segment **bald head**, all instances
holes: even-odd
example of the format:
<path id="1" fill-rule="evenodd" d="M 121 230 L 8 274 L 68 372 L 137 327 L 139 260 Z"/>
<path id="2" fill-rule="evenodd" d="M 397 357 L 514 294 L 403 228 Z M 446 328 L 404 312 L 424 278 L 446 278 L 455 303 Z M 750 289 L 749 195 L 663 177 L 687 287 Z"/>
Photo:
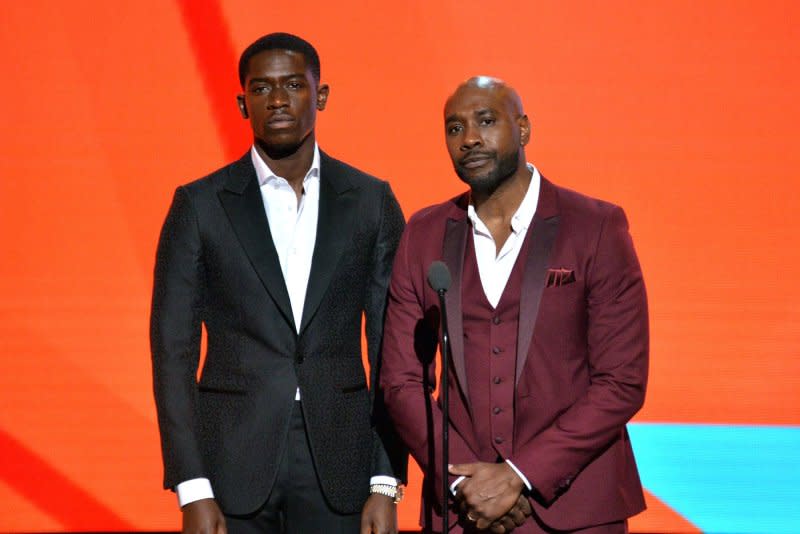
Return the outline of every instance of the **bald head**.
<path id="1" fill-rule="evenodd" d="M 507 84 L 501 79 L 494 77 L 481 75 L 472 77 L 462 82 L 448 99 L 445 105 L 445 109 L 450 101 L 460 93 L 471 90 L 480 91 L 484 91 L 488 94 L 493 94 L 502 100 L 508 107 L 510 112 L 517 116 L 523 116 L 524 112 L 521 99 L 515 89 Z"/>
<path id="2" fill-rule="evenodd" d="M 524 149 L 530 138 L 530 125 L 527 117 L 524 113 L 521 100 L 516 91 L 500 79 L 484 76 L 475 76 L 460 84 L 446 102 L 444 109 L 445 127 L 447 147 L 456 172 L 462 180 L 469 184 L 474 191 L 492 192 L 514 175 L 523 176 L 527 171 Z"/>

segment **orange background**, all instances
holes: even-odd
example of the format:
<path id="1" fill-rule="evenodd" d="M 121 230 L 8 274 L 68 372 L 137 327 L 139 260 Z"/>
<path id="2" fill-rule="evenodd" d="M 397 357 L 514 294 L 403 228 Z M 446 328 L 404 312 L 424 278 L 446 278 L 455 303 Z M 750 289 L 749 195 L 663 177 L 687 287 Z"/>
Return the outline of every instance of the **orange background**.
<path id="1" fill-rule="evenodd" d="M 799 425 L 800 272 L 799 265 L 800 71 L 800 3 L 763 1 L 585 2 L 481 2 L 475 1 L 331 2 L 27 1 L 0 2 L 0 61 L 6 81 L 0 84 L 0 354 L 0 531 L 154 530 L 179 528 L 175 497 L 160 490 L 161 468 L 151 383 L 147 329 L 155 243 L 174 187 L 205 174 L 244 152 L 250 143 L 247 123 L 238 118 L 234 97 L 238 89 L 235 63 L 242 48 L 264 33 L 289 30 L 312 41 L 321 54 L 323 80 L 332 86 L 327 110 L 318 117 L 318 139 L 327 152 L 391 181 L 406 214 L 463 190 L 445 155 L 441 114 L 443 101 L 459 81 L 476 73 L 503 77 L 519 90 L 535 129 L 528 156 L 554 182 L 621 204 L 626 209 L 645 274 L 651 303 L 652 375 L 647 402 L 637 421 Z M 651 509 L 632 521 L 633 530 L 686 531 L 693 527 L 651 497 Z M 419 479 L 416 470 L 401 510 L 401 527 L 413 528 L 417 521 Z"/>

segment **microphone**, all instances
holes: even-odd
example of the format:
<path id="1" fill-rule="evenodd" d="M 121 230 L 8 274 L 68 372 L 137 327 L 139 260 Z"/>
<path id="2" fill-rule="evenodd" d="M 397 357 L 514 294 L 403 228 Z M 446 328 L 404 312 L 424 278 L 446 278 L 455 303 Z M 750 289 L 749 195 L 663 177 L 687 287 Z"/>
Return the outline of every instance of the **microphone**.
<path id="1" fill-rule="evenodd" d="M 450 287 L 452 279 L 448 268 L 443 261 L 433 261 L 428 270 L 427 280 L 431 288 L 438 294 L 441 314 L 441 332 L 442 336 L 441 349 L 441 385 L 440 396 L 442 408 L 442 520 L 442 533 L 448 532 L 448 505 L 449 487 L 448 483 L 449 447 L 449 399 L 448 384 L 449 336 L 446 308 L 445 294 Z"/>
<path id="2" fill-rule="evenodd" d="M 431 288 L 438 293 L 445 292 L 449 289 L 451 282 L 451 276 L 449 270 L 444 262 L 440 261 L 434 261 L 430 266 L 428 272 L 427 279 Z"/>

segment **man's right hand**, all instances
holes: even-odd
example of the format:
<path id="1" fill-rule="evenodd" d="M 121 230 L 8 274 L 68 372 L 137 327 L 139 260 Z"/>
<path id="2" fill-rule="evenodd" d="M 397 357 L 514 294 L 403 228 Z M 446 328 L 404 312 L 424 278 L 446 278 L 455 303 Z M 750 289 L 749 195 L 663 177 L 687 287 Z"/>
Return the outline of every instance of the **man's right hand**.
<path id="1" fill-rule="evenodd" d="M 182 534 L 227 534 L 224 516 L 214 499 L 203 499 L 189 503 L 181 508 L 183 517 L 182 526 Z"/>

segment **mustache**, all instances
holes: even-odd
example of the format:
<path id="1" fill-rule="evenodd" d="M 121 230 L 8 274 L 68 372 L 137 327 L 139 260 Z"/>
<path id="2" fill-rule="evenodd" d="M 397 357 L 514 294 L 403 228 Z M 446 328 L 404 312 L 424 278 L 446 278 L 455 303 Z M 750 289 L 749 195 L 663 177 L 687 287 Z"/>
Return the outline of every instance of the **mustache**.
<path id="1" fill-rule="evenodd" d="M 465 164 L 473 161 L 485 159 L 490 159 L 496 157 L 495 152 L 491 151 L 482 151 L 474 150 L 465 154 L 464 156 L 457 160 L 457 164 Z"/>

